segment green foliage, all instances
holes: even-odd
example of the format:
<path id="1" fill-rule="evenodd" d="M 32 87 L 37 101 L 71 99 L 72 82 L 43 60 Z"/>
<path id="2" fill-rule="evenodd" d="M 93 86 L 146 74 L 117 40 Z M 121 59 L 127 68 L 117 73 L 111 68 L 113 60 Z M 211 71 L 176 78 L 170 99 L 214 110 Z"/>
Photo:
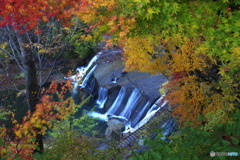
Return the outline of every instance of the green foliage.
<path id="1" fill-rule="evenodd" d="M 76 18 L 73 18 L 72 21 L 74 24 L 74 26 L 66 28 L 64 28 L 66 35 L 65 39 L 69 42 L 69 48 L 68 46 L 69 51 L 68 52 L 65 56 L 68 58 L 83 58 L 81 59 L 87 58 L 91 56 L 95 53 L 95 47 L 97 39 L 96 38 L 94 42 L 93 40 L 91 30 L 87 24 L 83 23 L 84 22 Z"/>
<path id="2" fill-rule="evenodd" d="M 45 148 L 45 152 L 42 154 L 35 154 L 35 159 L 47 160 L 58 159 L 63 160 L 67 159 L 102 160 L 112 160 L 110 159 L 119 160 L 123 158 L 124 149 L 119 148 L 115 147 L 117 143 L 111 145 L 105 150 L 99 150 L 95 148 L 101 143 L 100 139 L 96 138 L 95 136 L 97 133 L 96 128 L 95 128 L 97 124 L 95 120 L 86 115 L 79 118 L 72 119 L 73 117 L 69 119 L 62 121 L 54 126 L 51 132 L 49 132 L 46 138 Z"/>
<path id="3" fill-rule="evenodd" d="M 61 132 L 56 138 L 48 140 L 48 144 L 47 144 L 45 153 L 42 155 L 35 155 L 37 159 L 37 157 L 42 157 L 38 159 L 44 159 L 48 160 L 55 159 L 59 159 L 63 160 L 68 159 L 91 159 L 96 144 L 93 139 L 87 138 L 89 137 L 79 135 L 79 133 L 74 131 L 64 131 L 66 132 Z"/>
<path id="4" fill-rule="evenodd" d="M 84 115 L 78 118 L 73 114 L 70 114 L 64 119 L 60 121 L 55 121 L 52 128 L 48 131 L 46 135 L 45 150 L 43 154 L 36 154 L 33 156 L 37 159 L 42 159 L 46 160 L 57 159 L 63 160 L 68 159 L 92 159 L 93 153 L 97 144 L 96 141 L 98 140 L 93 136 L 98 132 L 92 129 L 97 125 L 96 121 L 92 118 L 86 115 Z M 75 113 L 92 98 L 91 94 L 87 99 L 82 102 L 81 104 L 74 108 L 72 108 L 74 114 Z"/>
<path id="5" fill-rule="evenodd" d="M 161 160 L 161 159 L 168 160 L 166 159 L 173 160 L 171 159 L 178 160 L 191 160 L 195 159 L 198 160 L 207 159 L 211 159 L 210 154 L 211 151 L 218 152 L 240 152 L 240 145 L 239 141 L 240 129 L 240 113 L 239 111 L 233 114 L 232 122 L 224 124 L 220 123 L 214 127 L 210 130 L 205 130 L 201 127 L 194 128 L 190 126 L 187 126 L 183 128 L 178 132 L 174 134 L 169 137 L 167 137 L 170 141 L 170 143 L 161 139 L 163 137 L 161 129 L 158 131 L 158 135 L 153 139 L 148 138 L 145 143 L 151 148 L 146 151 L 142 152 L 141 154 L 137 154 L 129 160 L 137 160 L 141 159 L 148 160 L 156 159 Z M 227 159 L 230 157 L 223 156 L 221 157 L 215 157 L 221 159 Z"/>
<path id="6" fill-rule="evenodd" d="M 0 43 L 0 57 L 1 63 L 6 63 L 7 61 L 8 63 L 9 57 L 5 51 L 8 46 L 8 43 L 7 42 L 4 42 Z"/>
<path id="7" fill-rule="evenodd" d="M 220 123 L 226 123 L 228 120 L 225 118 L 227 117 L 226 112 L 225 113 L 222 109 L 218 109 L 214 114 L 214 112 L 210 112 L 205 115 L 206 119 L 207 119 L 207 123 L 204 126 L 204 130 L 212 130 Z"/>
<path id="8" fill-rule="evenodd" d="M 126 155 L 126 150 L 127 152 L 126 148 L 119 148 L 115 147 L 119 144 L 118 143 L 114 143 L 106 149 L 104 150 L 96 150 L 96 152 L 95 159 L 92 160 L 122 160 L 125 155 Z"/>
<path id="9" fill-rule="evenodd" d="M 88 115 L 84 115 L 78 118 L 74 118 L 74 116 L 72 116 L 69 118 L 59 122 L 60 123 L 55 124 L 52 130 L 48 133 L 50 137 L 57 138 L 64 132 L 71 131 L 79 132 L 79 134 L 95 136 L 95 135 L 99 132 L 95 130 L 98 123 L 94 118 L 88 116 Z"/>
<path id="10" fill-rule="evenodd" d="M 0 108 L 0 121 L 4 120 L 4 121 L 9 119 L 6 117 L 12 114 L 12 112 L 6 109 L 2 106 Z"/>
<path id="11" fill-rule="evenodd" d="M 75 40 L 73 44 L 72 43 L 72 47 L 74 47 L 73 51 L 75 52 L 71 54 L 67 57 L 74 58 L 82 58 L 82 59 L 86 58 L 90 55 L 93 55 L 94 51 L 94 43 L 92 42 L 90 42 L 82 40 Z"/>
<path id="12" fill-rule="evenodd" d="M 69 114 L 66 119 L 60 121 L 56 121 L 51 131 L 48 132 L 48 135 L 54 138 L 57 138 L 62 132 L 73 131 L 77 131 L 87 135 L 87 134 L 94 135 L 96 134 L 93 128 L 98 125 L 94 118 L 87 116 L 89 115 L 84 115 L 84 114 L 79 117 L 78 117 L 75 115 L 78 110 L 82 110 L 82 107 L 88 103 L 91 100 L 92 96 L 93 95 L 90 95 L 76 107 L 71 109 L 73 110 L 73 114 Z"/>
<path id="13" fill-rule="evenodd" d="M 88 57 L 94 54 L 95 52 L 94 46 L 95 44 L 94 42 L 90 41 L 89 37 L 91 37 L 90 34 L 86 33 L 84 33 L 84 29 L 83 31 L 80 27 L 78 32 L 77 30 L 74 36 L 70 37 L 69 41 L 71 42 L 70 46 L 70 50 L 69 53 L 65 56 L 68 58 L 79 58 L 83 59 Z M 87 38 L 89 39 L 86 39 Z"/>
<path id="14" fill-rule="evenodd" d="M 87 115 L 84 115 L 82 116 L 81 117 L 77 119 L 76 118 L 71 122 L 73 122 L 72 126 L 76 128 L 81 133 L 85 135 L 89 135 L 94 136 L 99 133 L 98 132 L 96 129 L 96 125 L 97 127 L 98 123 L 95 118 L 93 118 Z"/>
<path id="15" fill-rule="evenodd" d="M 26 75 L 22 72 L 14 76 L 14 78 L 24 78 L 25 76 Z"/>

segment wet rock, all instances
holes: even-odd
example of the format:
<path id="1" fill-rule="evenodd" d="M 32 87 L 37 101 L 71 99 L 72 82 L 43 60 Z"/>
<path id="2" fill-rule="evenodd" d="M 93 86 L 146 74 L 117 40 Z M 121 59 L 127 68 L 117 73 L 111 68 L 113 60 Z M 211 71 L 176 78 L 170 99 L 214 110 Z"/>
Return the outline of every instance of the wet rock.
<path id="1" fill-rule="evenodd" d="M 123 129 L 125 125 L 123 121 L 122 123 L 122 121 L 118 119 L 113 118 L 111 119 L 107 122 L 107 124 L 108 126 L 105 132 L 105 137 L 107 141 L 114 140 L 120 140 L 122 129 Z"/>
<path id="2" fill-rule="evenodd" d="M 164 135 L 163 139 L 166 140 L 168 139 L 166 137 L 170 136 L 172 133 L 177 131 L 177 121 L 173 118 L 172 118 L 166 122 L 162 127 L 163 127 L 163 137 Z"/>
<path id="3" fill-rule="evenodd" d="M 110 89 L 117 85 L 119 86 L 123 86 L 127 88 L 137 88 L 147 96 L 151 102 L 155 101 L 159 96 L 160 98 L 159 88 L 161 87 L 162 83 L 166 81 L 167 80 L 165 76 L 159 74 L 155 75 L 151 75 L 150 73 L 134 71 L 130 71 L 128 72 L 124 71 L 124 66 L 123 61 L 119 60 L 112 62 L 108 64 L 102 63 L 98 63 L 98 66 L 94 72 L 94 75 L 100 86 Z"/>

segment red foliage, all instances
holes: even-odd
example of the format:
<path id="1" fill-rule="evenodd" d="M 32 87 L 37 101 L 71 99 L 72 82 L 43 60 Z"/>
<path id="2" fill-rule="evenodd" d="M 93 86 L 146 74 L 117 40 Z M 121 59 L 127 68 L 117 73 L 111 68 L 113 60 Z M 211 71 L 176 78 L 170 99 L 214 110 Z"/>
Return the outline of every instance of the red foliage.
<path id="1" fill-rule="evenodd" d="M 58 19 L 64 23 L 65 25 L 69 25 L 70 24 L 70 20 L 72 16 L 71 12 L 76 9 L 76 6 L 80 7 L 81 6 L 82 7 L 88 3 L 84 0 L 63 0 L 59 1 L 45 0 L 1 0 L 0 3 L 0 14 L 1 18 L 0 23 L 0 27 L 5 26 L 11 26 L 16 30 L 21 33 L 26 32 L 32 29 L 36 29 L 35 33 L 40 33 L 39 29 L 37 29 L 37 27 L 40 21 L 44 21 L 45 22 L 49 21 L 49 19 L 54 18 Z"/>
<path id="2" fill-rule="evenodd" d="M 181 72 L 177 72 L 173 73 L 172 80 L 178 80 L 186 76 L 187 74 L 187 72 L 185 71 L 179 71 Z"/>

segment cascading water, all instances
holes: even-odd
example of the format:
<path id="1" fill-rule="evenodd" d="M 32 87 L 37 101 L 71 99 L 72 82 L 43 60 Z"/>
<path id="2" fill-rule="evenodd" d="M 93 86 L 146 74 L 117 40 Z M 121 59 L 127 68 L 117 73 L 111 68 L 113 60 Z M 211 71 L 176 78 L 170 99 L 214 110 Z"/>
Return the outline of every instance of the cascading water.
<path id="1" fill-rule="evenodd" d="M 126 91 L 128 91 L 126 87 L 122 86 L 116 98 L 112 103 L 112 104 L 107 111 L 104 111 L 104 105 L 108 99 L 108 89 L 100 86 L 98 92 L 98 97 L 96 101 L 99 110 L 103 111 L 101 113 L 94 111 L 89 113 L 90 116 L 107 121 L 111 118 L 116 118 L 122 120 L 124 120 L 125 124 L 125 130 L 123 133 L 133 132 L 145 124 L 154 116 L 156 112 L 160 110 L 167 102 L 163 102 L 164 95 L 160 98 L 151 106 L 150 105 L 149 99 L 144 99 L 143 96 L 137 88 L 134 88 L 131 93 Z M 91 79 L 91 76 L 97 67 L 98 66 L 93 64 L 98 60 L 98 55 L 103 54 L 100 51 L 96 56 L 92 58 L 92 59 L 86 67 L 80 67 L 76 69 L 77 74 L 66 78 L 67 79 L 72 78 L 74 86 L 75 91 L 79 86 L 83 88 L 89 88 L 90 85 L 91 87 L 95 84 L 88 80 Z M 118 81 L 114 79 L 116 81 L 112 81 L 112 83 L 118 83 Z M 162 103 L 160 107 L 159 106 L 160 103 Z M 114 78 L 119 78 L 118 76 Z"/>
<path id="2" fill-rule="evenodd" d="M 130 125 L 126 127 L 128 129 L 124 129 L 126 130 L 122 133 L 130 133 L 128 132 L 132 133 L 134 132 L 147 123 L 155 114 L 157 112 L 164 106 L 166 105 L 167 101 L 163 101 L 163 99 L 165 95 L 162 95 L 152 106 L 149 110 L 144 118 L 133 127 Z"/>
<path id="3" fill-rule="evenodd" d="M 119 92 L 118 96 L 117 97 L 112 105 L 106 113 L 108 115 L 115 115 L 115 112 L 119 109 L 123 99 L 126 93 L 126 88 L 124 87 L 123 86 Z"/>
<path id="4" fill-rule="evenodd" d="M 111 107 L 105 114 L 101 114 L 97 112 L 91 112 L 89 115 L 93 117 L 101 119 L 107 121 L 109 117 L 111 114 L 110 118 L 116 118 L 121 120 L 125 120 L 125 130 L 123 133 L 135 132 L 138 129 L 147 123 L 155 114 L 158 111 L 168 102 L 164 101 L 163 102 L 164 95 L 159 98 L 149 109 L 150 103 L 148 100 L 145 105 L 141 108 L 135 107 L 138 103 L 137 102 L 139 98 L 141 95 L 139 91 L 135 88 L 132 92 L 130 96 L 126 105 L 119 115 L 115 114 L 120 107 L 122 107 L 121 104 L 124 97 L 126 93 L 126 88 L 122 87 L 116 99 Z M 134 112 L 139 112 L 135 114 L 134 113 Z"/>
<path id="5" fill-rule="evenodd" d="M 106 88 L 100 87 L 98 93 L 98 98 L 96 102 L 98 105 L 100 109 L 104 108 L 104 105 L 107 100 L 108 96 L 108 89 Z"/>
<path id="6" fill-rule="evenodd" d="M 118 116 L 123 117 L 126 119 L 129 119 L 131 113 L 134 109 L 134 106 L 135 108 L 137 102 L 139 99 L 141 95 L 140 91 L 136 88 L 135 87 L 131 94 L 127 102 L 127 103 L 124 108 Z"/>
<path id="7" fill-rule="evenodd" d="M 85 77 L 81 84 L 79 86 L 83 88 L 85 88 L 89 79 L 90 75 L 91 76 L 95 69 L 96 69 L 97 65 L 95 65 L 89 72 Z"/>
<path id="8" fill-rule="evenodd" d="M 73 93 L 77 93 L 77 89 L 79 86 L 83 88 L 85 88 L 89 79 L 89 78 L 97 67 L 97 66 L 96 64 L 93 68 L 92 65 L 96 62 L 98 58 L 97 55 L 93 57 L 86 67 L 78 67 L 76 70 L 77 74 L 74 75 L 70 77 L 64 77 L 64 79 L 72 79 L 72 82 L 74 86 L 73 89 Z M 92 67 L 92 68 L 88 73 L 86 76 L 87 71 L 91 68 Z M 82 80 L 82 83 L 79 82 Z M 99 54 L 101 54 L 100 52 Z"/>
<path id="9" fill-rule="evenodd" d="M 156 112 L 162 108 L 167 102 L 168 101 L 163 101 L 163 99 L 165 96 L 166 95 L 162 95 L 152 106 L 149 110 L 146 116 L 149 116 L 147 117 L 152 118 L 150 116 L 151 114 L 155 114 L 155 112 Z M 161 107 L 158 106 L 161 105 Z"/>
<path id="10" fill-rule="evenodd" d="M 131 127 L 135 127 L 144 114 L 147 110 L 150 104 L 150 102 L 148 101 L 143 108 L 142 108 L 136 111 L 138 112 L 136 113 L 137 115 L 132 114 L 131 118 L 130 116 L 131 122 L 130 120 Z"/>

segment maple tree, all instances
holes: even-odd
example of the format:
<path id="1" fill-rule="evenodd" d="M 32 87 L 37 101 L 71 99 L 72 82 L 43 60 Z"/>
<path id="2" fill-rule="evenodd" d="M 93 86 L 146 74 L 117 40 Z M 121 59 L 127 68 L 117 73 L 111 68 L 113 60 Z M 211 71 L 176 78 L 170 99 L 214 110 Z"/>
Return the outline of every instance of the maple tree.
<path id="1" fill-rule="evenodd" d="M 41 103 L 38 103 L 34 112 L 28 111 L 26 116 L 23 119 L 22 123 L 17 122 L 15 118 L 15 114 L 12 112 L 12 122 L 15 126 L 11 129 L 2 128 L 1 138 L 5 140 L 1 147 L 1 157 L 7 157 L 11 159 L 18 157 L 25 159 L 32 159 L 35 151 L 40 142 L 36 143 L 35 139 L 39 138 L 36 136 L 46 134 L 46 131 L 52 127 L 57 121 L 66 119 L 72 114 L 76 112 L 78 107 L 74 103 L 72 97 L 66 97 L 66 94 L 72 86 L 70 80 L 65 84 L 57 84 L 56 82 L 52 82 L 49 89 L 41 91 L 45 93 L 41 98 Z M 12 136 L 8 134 L 10 129 L 13 134 Z"/>
<path id="2" fill-rule="evenodd" d="M 31 0 L 2 0 L 0 3 L 0 12 L 1 46 L 0 51 L 6 56 L 3 58 L 14 60 L 19 70 L 16 72 L 22 72 L 21 78 L 25 78 L 27 103 L 29 111 L 28 115 L 32 117 L 28 117 L 29 120 L 34 117 L 34 113 L 38 110 L 38 103 L 40 102 L 41 88 L 49 79 L 54 68 L 56 61 L 66 48 L 66 46 L 69 44 L 63 41 L 64 32 L 63 28 L 73 25 L 71 19 L 73 15 L 71 13 L 74 6 L 79 5 L 85 5 L 85 1 L 63 0 L 65 1 L 39 0 L 35 1 Z M 35 151 L 43 152 L 42 135 L 43 134 L 42 127 L 44 126 L 34 126 L 33 124 L 32 132 L 35 132 L 35 139 L 31 139 L 40 147 L 35 147 Z M 1 74 L 1 84 L 15 88 L 17 81 L 13 78 L 13 75 L 5 74 Z M 42 75 L 47 72 L 44 71 L 45 63 L 48 58 L 53 58 L 53 63 L 48 74 L 44 76 Z M 7 66 L 5 71 L 8 71 Z M 4 65 L 9 63 L 4 63 Z"/>
<path id="3" fill-rule="evenodd" d="M 29 0 L 18 0 L 20 1 L 14 0 L 2 0 L 0 3 L 0 9 L 1 21 L 0 26 L 11 26 L 17 31 L 20 33 L 23 33 L 28 31 L 32 29 L 34 29 L 35 33 L 40 33 L 41 31 L 39 28 L 39 23 L 40 21 L 47 22 L 52 18 L 54 18 L 58 19 L 66 25 L 71 25 L 71 22 L 69 20 L 72 16 L 71 12 L 72 8 L 72 6 L 75 6 L 77 2 L 81 2 L 80 1 L 74 0 L 54 1 L 50 0 L 35 0 L 37 1 Z M 81 1 L 82 5 L 85 1 Z"/>
<path id="4" fill-rule="evenodd" d="M 123 54 L 125 63 L 125 70 L 138 70 L 153 73 L 161 73 L 167 76 L 169 81 L 163 87 L 167 94 L 165 98 L 173 108 L 172 112 L 182 125 L 186 125 L 190 120 L 192 126 L 196 127 L 200 125 L 205 126 L 199 130 L 193 130 L 197 134 L 216 136 L 225 134 L 218 125 L 224 122 L 227 126 L 232 123 L 237 124 L 238 120 L 233 120 L 232 116 L 234 112 L 238 112 L 240 104 L 240 90 L 239 86 L 240 82 L 240 72 L 239 68 L 240 64 L 239 44 L 239 13 L 240 1 L 216 0 L 201 1 L 199 0 L 190 1 L 162 0 L 112 0 L 108 6 L 104 6 L 110 1 L 99 1 L 95 4 L 90 4 L 86 6 L 86 13 L 78 14 L 81 18 L 90 24 L 97 27 L 95 30 L 97 34 L 102 34 L 111 35 L 110 43 L 118 43 L 120 47 L 124 50 Z M 187 144 L 184 150 L 189 147 L 188 140 L 181 143 L 184 138 L 178 138 L 173 153 L 169 147 L 163 150 L 158 142 L 153 142 L 153 147 L 158 147 L 158 152 L 169 152 L 169 158 L 175 152 L 182 150 L 177 147 Z M 152 151 L 144 154 L 144 158 L 149 157 L 157 159 L 161 157 Z M 189 142 L 198 147 L 204 140 L 194 141 L 189 137 Z M 180 152 L 180 154 L 184 153 L 190 157 L 194 151 L 189 150 Z M 236 138 L 232 137 L 235 145 L 239 144 Z M 211 146 L 208 140 L 206 141 L 207 147 Z M 224 145 L 229 143 L 223 140 Z M 205 154 L 203 147 L 201 153 Z M 189 129 L 185 132 L 189 134 Z M 190 127 L 190 131 L 194 129 Z M 232 131 L 236 131 L 235 127 Z M 92 15 L 90 10 L 93 10 Z"/>
<path id="5" fill-rule="evenodd" d="M 6 89 L 10 89 L 19 90 L 17 85 L 24 83 L 24 78 L 25 78 L 27 101 L 29 110 L 32 114 L 35 111 L 37 103 L 39 103 L 39 99 L 41 94 L 41 90 L 42 86 L 46 84 L 50 77 L 53 71 L 55 64 L 57 60 L 64 50 L 64 43 L 58 41 L 62 38 L 50 31 L 47 32 L 48 36 L 43 34 L 37 36 L 32 33 L 32 31 L 29 31 L 23 34 L 20 34 L 12 30 L 10 26 L 6 26 L 1 28 L 1 41 L 7 44 L 5 48 L 1 48 L 3 54 L 7 56 L 7 58 L 13 61 L 11 65 L 8 61 L 3 63 L 7 65 L 3 67 L 5 71 L 4 74 L 1 74 L 2 81 L 1 88 L 2 90 Z M 53 61 L 49 70 L 45 70 L 46 62 L 48 57 L 52 57 Z M 42 138 L 38 134 L 36 141 L 42 149 L 44 144 L 40 143 Z M 59 44 L 61 47 L 56 47 L 55 43 Z M 41 28 L 45 31 L 46 28 Z M 23 40 L 27 43 L 22 42 Z"/>
<path id="6" fill-rule="evenodd" d="M 240 1 L 234 1 L 219 0 L 215 1 L 180 1 L 172 0 L 168 1 L 160 0 L 137 0 L 131 1 L 113 0 L 111 1 L 99 1 L 93 4 L 89 3 L 86 7 L 86 13 L 91 11 L 89 7 L 93 7 L 93 14 L 89 15 L 82 12 L 79 15 L 82 19 L 91 24 L 97 26 L 96 32 L 99 34 L 110 34 L 112 37 L 112 43 L 117 42 L 124 51 L 123 55 L 125 60 L 126 70 L 138 70 L 153 73 L 162 73 L 168 77 L 169 83 L 165 86 L 169 93 L 166 97 L 175 108 L 173 114 L 181 119 L 178 119 L 183 123 L 190 120 L 195 122 L 194 125 L 199 125 L 198 116 L 212 113 L 213 114 L 220 110 L 224 111 L 225 118 L 231 120 L 231 113 L 239 109 L 239 84 L 240 80 L 239 76 L 240 72 L 239 67 L 239 40 L 235 38 L 239 35 L 239 9 Z"/>
<path id="7" fill-rule="evenodd" d="M 22 56 L 23 68 L 26 72 L 28 102 L 31 109 L 30 115 L 32 115 L 37 111 L 38 93 L 38 86 L 36 70 L 32 52 L 29 47 L 28 34 L 35 32 L 38 36 L 42 33 L 40 22 L 46 23 L 53 19 L 57 19 L 67 26 L 71 25 L 70 18 L 74 15 L 78 17 L 89 25 L 89 29 L 93 31 L 93 38 L 98 38 L 104 35 L 111 35 L 112 38 L 108 40 L 109 45 L 117 42 L 124 51 L 123 55 L 125 60 L 126 70 L 135 70 L 146 71 L 154 74 L 158 73 L 162 73 L 168 77 L 169 81 L 164 87 L 167 93 L 166 99 L 173 105 L 173 115 L 179 118 L 179 120 L 183 125 L 188 121 L 193 121 L 192 126 L 197 126 L 201 124 L 206 124 L 205 128 L 212 130 L 217 122 L 226 123 L 231 122 L 232 118 L 231 115 L 239 110 L 240 96 L 240 72 L 239 68 L 240 64 L 240 56 L 239 41 L 238 37 L 240 32 L 239 9 L 240 1 L 216 0 L 217 1 L 210 0 L 204 1 L 196 0 L 192 1 L 186 0 L 182 1 L 170 0 L 100 0 L 96 1 L 92 0 L 65 0 L 61 1 L 43 0 L 31 1 L 33 0 L 2 0 L 0 3 L 0 26 L 13 30 Z M 4 51 L 6 47 L 3 42 L 0 49 Z M 203 115 L 206 119 L 203 121 L 198 117 Z"/>

